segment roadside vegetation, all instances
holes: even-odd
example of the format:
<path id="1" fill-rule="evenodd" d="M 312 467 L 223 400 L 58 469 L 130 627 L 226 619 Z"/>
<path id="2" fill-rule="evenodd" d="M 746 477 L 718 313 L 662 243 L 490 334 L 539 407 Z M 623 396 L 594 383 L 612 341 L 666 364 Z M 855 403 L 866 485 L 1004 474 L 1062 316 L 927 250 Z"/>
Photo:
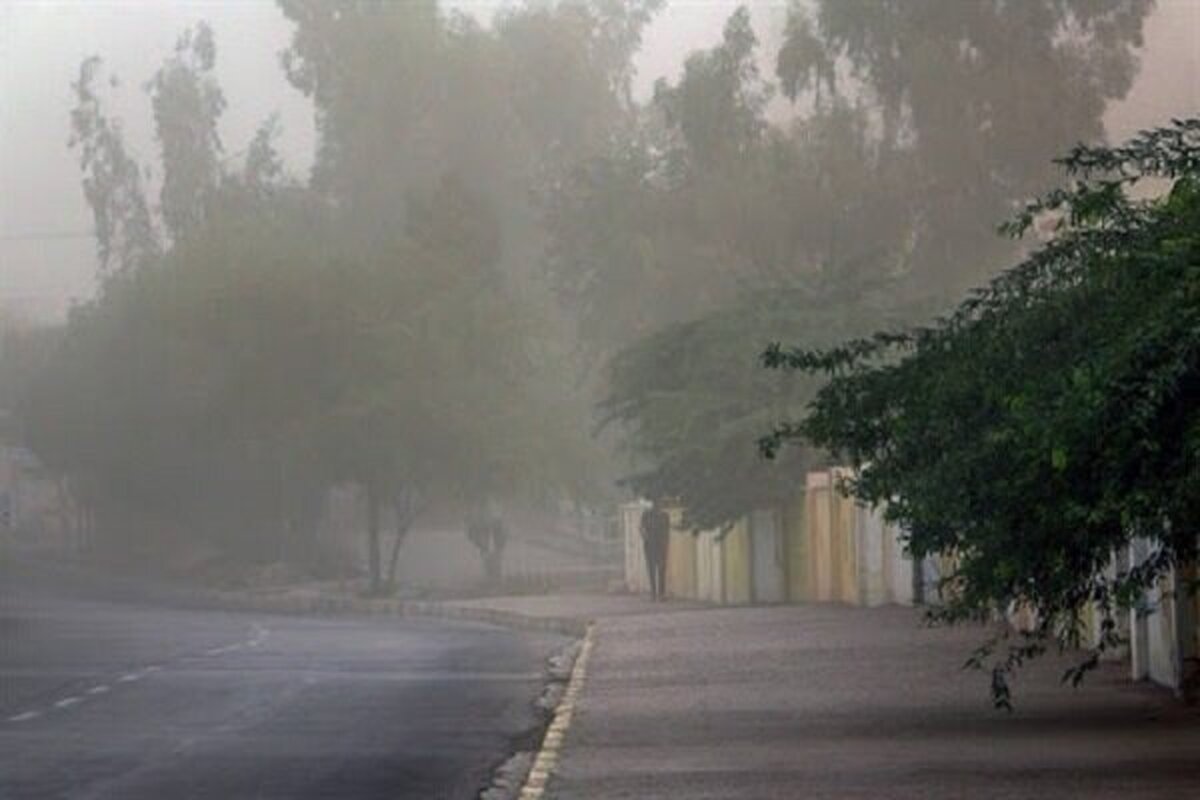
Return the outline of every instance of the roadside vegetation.
<path id="1" fill-rule="evenodd" d="M 990 666 L 1001 702 L 1010 670 L 1054 641 L 1071 644 L 1083 603 L 1103 609 L 1106 635 L 1085 666 L 1118 640 L 1114 614 L 1195 553 L 1198 492 L 1197 122 L 1187 120 L 1105 148 L 1105 108 L 1132 88 L 1150 0 L 1059 0 L 1055 2 L 798 0 L 774 16 L 733 9 L 717 42 L 692 54 L 645 97 L 633 91 L 642 36 L 663 0 L 568 0 L 506 4 L 489 23 L 426 0 L 398 3 L 278 0 L 294 34 L 279 66 L 313 105 L 319 135 L 311 175 L 295 176 L 277 149 L 278 123 L 269 116 L 251 141 L 229 146 L 217 134 L 227 100 L 215 77 L 219 43 L 203 23 L 187 31 L 145 89 L 160 152 L 153 160 L 136 153 L 110 110 L 108 75 L 98 57 L 81 64 L 70 131 L 95 225 L 100 289 L 58 328 L 5 336 L 0 366 L 5 435 L 32 448 L 67 490 L 109 557 L 156 563 L 166 551 L 199 542 L 241 561 L 322 570 L 317 523 L 331 489 L 354 485 L 365 500 L 365 571 L 372 593 L 392 592 L 406 534 L 429 508 L 448 506 L 475 520 L 508 501 L 602 508 L 624 495 L 678 499 L 690 528 L 716 528 L 793 495 L 808 469 L 849 462 L 860 470 L 846 489 L 906 527 L 912 554 L 952 556 L 941 620 L 975 619 L 1017 605 L 1037 611 L 1037 628 L 1016 641 L 988 643 L 973 660 Z M 1151 542 L 1151 557 L 1134 565 L 1112 560 L 1134 540 Z M 1017 214 L 1002 238 L 993 226 Z"/>
<path id="2" fill-rule="evenodd" d="M 1063 677 L 1076 683 L 1123 639 L 1118 613 L 1144 609 L 1171 571 L 1194 565 L 1200 540 L 1200 144 L 1200 118 L 1143 133 L 1121 147 L 1078 147 L 1060 161 L 1072 183 L 1028 205 L 1004 230 L 1016 236 L 1027 234 L 1038 220 L 1054 219 L 1052 239 L 963 301 L 953 312 L 926 325 L 881 332 L 831 348 L 773 346 L 763 355 L 765 365 L 831 377 L 800 421 L 782 425 L 761 443 L 769 456 L 790 440 L 811 443 L 842 456 L 857 469 L 847 489 L 903 527 L 913 556 L 951 555 L 955 568 L 940 582 L 945 604 L 932 611 L 936 620 L 986 619 L 995 611 L 1026 607 L 1036 613 L 1036 624 L 1001 648 L 999 639 L 983 646 L 970 663 L 991 668 L 997 703 L 1008 704 L 1008 673 L 1049 646 L 1079 647 L 1087 607 L 1100 610 L 1102 634 L 1082 662 Z M 1173 590 L 1186 597 L 1194 589 L 1181 580 Z M 1143 559 L 1130 558 L 1139 542 L 1146 552 Z"/>

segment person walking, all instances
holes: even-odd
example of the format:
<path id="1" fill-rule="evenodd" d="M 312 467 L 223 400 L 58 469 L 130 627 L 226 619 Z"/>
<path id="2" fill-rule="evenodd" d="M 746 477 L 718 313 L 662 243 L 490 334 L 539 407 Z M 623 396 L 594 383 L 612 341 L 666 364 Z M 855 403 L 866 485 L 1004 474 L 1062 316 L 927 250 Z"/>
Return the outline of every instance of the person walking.
<path id="1" fill-rule="evenodd" d="M 657 601 L 665 597 L 665 582 L 670 530 L 670 517 L 662 505 L 661 500 L 655 500 L 650 507 L 643 512 L 640 523 L 641 532 L 652 597 Z"/>

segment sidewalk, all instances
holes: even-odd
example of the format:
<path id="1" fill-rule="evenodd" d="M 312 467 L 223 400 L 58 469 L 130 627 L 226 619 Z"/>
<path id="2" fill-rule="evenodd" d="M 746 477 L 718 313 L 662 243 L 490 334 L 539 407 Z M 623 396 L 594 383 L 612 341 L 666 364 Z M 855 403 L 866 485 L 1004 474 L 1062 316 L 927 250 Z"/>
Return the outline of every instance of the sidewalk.
<path id="1" fill-rule="evenodd" d="M 472 609 L 491 609 L 538 618 L 553 617 L 562 617 L 594 620 L 631 615 L 658 614 L 683 610 L 707 608 L 706 604 L 690 601 L 671 601 L 657 604 L 644 596 L 625 594 L 574 593 L 482 598 L 478 599 L 445 601 L 444 605 L 457 608 Z"/>
<path id="2" fill-rule="evenodd" d="M 589 798 L 1168 798 L 1200 797 L 1200 712 L 1180 706 L 1166 691 L 1129 683 L 1116 665 L 1095 672 L 1078 691 L 1058 684 L 1065 661 L 1047 657 L 1026 670 L 1014 685 L 1015 713 L 992 711 L 985 676 L 958 668 L 982 635 L 979 629 L 932 630 L 921 627 L 919 611 L 900 608 L 861 609 L 833 606 L 692 609 L 618 596 L 552 596 L 469 602 L 527 614 L 585 614 L 597 618 L 588 676 L 545 796 L 565 800 Z"/>

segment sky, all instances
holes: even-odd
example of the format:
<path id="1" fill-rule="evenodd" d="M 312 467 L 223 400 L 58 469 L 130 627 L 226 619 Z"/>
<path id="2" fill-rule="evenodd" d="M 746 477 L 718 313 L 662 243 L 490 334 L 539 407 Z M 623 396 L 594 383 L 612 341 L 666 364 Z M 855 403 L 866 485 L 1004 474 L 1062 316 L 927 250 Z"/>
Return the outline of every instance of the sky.
<path id="1" fill-rule="evenodd" d="M 67 146 L 72 83 L 84 58 L 97 53 L 122 81 L 114 94 L 114 112 L 124 121 L 127 138 L 140 160 L 154 162 L 156 155 L 144 85 L 171 50 L 180 31 L 201 19 L 213 26 L 218 48 L 217 76 L 229 103 L 219 128 L 227 154 L 240 152 L 261 122 L 272 113 L 279 114 L 283 131 L 280 147 L 290 169 L 303 176 L 311 164 L 314 135 L 311 104 L 287 83 L 277 59 L 291 37 L 288 23 L 271 0 L 0 0 L 0 309 L 36 318 L 55 317 L 92 292 L 95 261 L 90 214 L 81 193 L 77 157 Z M 1106 120 L 1110 137 L 1116 140 L 1136 130 L 1200 109 L 1200 0 L 1162 0 L 1147 25 L 1141 74 L 1127 99 L 1111 107 Z M 677 75 L 688 52 L 718 40 L 724 20 L 738 3 L 715 0 L 671 0 L 647 30 L 638 66 L 637 90 L 644 95 L 657 77 Z M 459 0 L 452 4 L 486 19 L 497 7 L 495 0 Z M 783 3 L 761 2 L 755 6 L 756 23 L 782 13 Z"/>

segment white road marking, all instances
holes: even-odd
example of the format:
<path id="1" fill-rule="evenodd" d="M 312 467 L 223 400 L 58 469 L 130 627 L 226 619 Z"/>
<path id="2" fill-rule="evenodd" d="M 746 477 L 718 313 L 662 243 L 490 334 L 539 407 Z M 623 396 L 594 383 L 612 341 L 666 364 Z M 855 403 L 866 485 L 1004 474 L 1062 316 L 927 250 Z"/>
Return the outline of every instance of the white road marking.
<path id="1" fill-rule="evenodd" d="M 258 647 L 266 640 L 269 635 L 269 630 L 264 626 L 254 622 L 252 625 L 253 634 L 248 643 L 250 647 Z"/>
<path id="2" fill-rule="evenodd" d="M 257 623 L 253 623 L 251 629 L 251 637 L 245 641 L 206 650 L 205 655 L 218 655 L 240 649 L 245 646 L 257 647 L 265 641 L 269 634 L 269 629 Z M 164 668 L 160 665 L 149 665 L 141 669 L 125 673 L 117 678 L 117 683 L 132 683 Z M 40 711 L 27 711 L 7 718 L 8 722 L 18 723 L 38 718 L 44 713 Z M 56 701 L 52 706 L 57 709 L 67 709 L 83 701 L 84 697 L 78 696 L 70 696 Z M 100 684 L 92 687 L 86 691 L 86 695 L 99 695 L 111 691 L 111 686 L 104 684 Z"/>
<path id="3" fill-rule="evenodd" d="M 269 636 L 269 630 L 258 623 L 253 623 L 251 636 L 248 640 L 206 650 L 205 655 L 218 655 L 240 649 L 245 646 L 258 647 Z M 163 669 L 163 665 L 148 665 L 140 669 L 125 673 L 117 678 L 117 683 L 132 683 Z M 80 696 L 69 696 L 53 703 L 53 708 L 66 709 L 82 702 L 84 698 Z M 7 718 L 7 722 L 24 722 L 41 716 L 42 711 L 28 711 Z M 97 695 L 109 692 L 112 688 L 104 683 L 92 687 L 86 691 L 86 695 Z"/>
<path id="4" fill-rule="evenodd" d="M 219 647 L 214 647 L 204 651 L 204 655 L 209 656 L 216 656 L 235 651 L 246 647 L 253 648 L 257 648 L 266 640 L 269 635 L 269 629 L 257 623 L 253 623 L 251 627 L 252 634 L 248 639 Z"/>

